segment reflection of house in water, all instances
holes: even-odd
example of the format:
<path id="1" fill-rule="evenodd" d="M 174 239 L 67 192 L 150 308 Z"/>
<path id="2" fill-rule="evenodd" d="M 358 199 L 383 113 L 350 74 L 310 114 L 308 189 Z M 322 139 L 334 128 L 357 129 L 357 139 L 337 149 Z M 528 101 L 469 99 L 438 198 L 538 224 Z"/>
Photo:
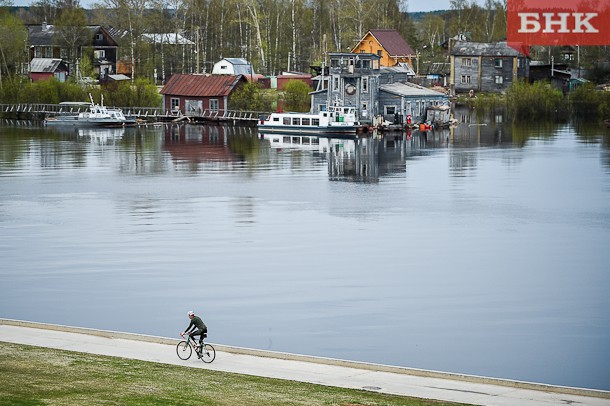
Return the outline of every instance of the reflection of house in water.
<path id="1" fill-rule="evenodd" d="M 239 156 L 230 150 L 228 143 L 228 139 L 231 134 L 235 132 L 236 127 L 209 126 L 181 125 L 167 126 L 165 132 L 165 137 L 164 150 L 170 153 L 174 161 L 186 161 L 192 164 L 205 163 L 230 163 L 242 160 Z"/>
<path id="2" fill-rule="evenodd" d="M 451 129 L 450 134 L 450 143 L 457 146 L 491 146 L 506 143 L 513 143 L 512 131 L 510 123 L 505 123 L 506 119 L 506 114 L 503 110 L 498 110 L 482 115 L 478 115 L 476 111 L 464 106 L 456 106 L 454 110 L 455 117 L 458 122 L 457 126 Z"/>
<path id="3" fill-rule="evenodd" d="M 364 182 L 378 182 L 380 177 L 404 173 L 406 169 L 406 163 L 410 158 L 426 154 L 425 149 L 430 147 L 429 142 L 425 136 L 413 136 L 409 133 L 398 135 L 394 137 L 346 139 L 291 135 L 284 136 L 275 134 L 271 135 L 262 135 L 262 138 L 268 141 L 272 149 L 283 150 L 296 150 L 309 151 L 327 160 L 329 179 L 334 180 Z M 427 135 L 431 140 L 434 135 Z"/>

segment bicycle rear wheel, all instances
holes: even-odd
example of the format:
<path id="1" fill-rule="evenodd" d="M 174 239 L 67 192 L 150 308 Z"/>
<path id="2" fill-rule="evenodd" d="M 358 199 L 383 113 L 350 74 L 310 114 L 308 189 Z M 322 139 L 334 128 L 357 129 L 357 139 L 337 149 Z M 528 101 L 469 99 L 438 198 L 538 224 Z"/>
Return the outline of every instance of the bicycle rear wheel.
<path id="1" fill-rule="evenodd" d="M 187 360 L 191 357 L 192 353 L 192 349 L 190 345 L 189 345 L 187 341 L 182 341 L 177 344 L 176 351 L 179 358 L 183 360 Z"/>
<path id="2" fill-rule="evenodd" d="M 206 343 L 201 350 L 201 360 L 205 363 L 210 363 L 214 361 L 215 357 L 215 350 L 213 346 L 209 344 Z"/>

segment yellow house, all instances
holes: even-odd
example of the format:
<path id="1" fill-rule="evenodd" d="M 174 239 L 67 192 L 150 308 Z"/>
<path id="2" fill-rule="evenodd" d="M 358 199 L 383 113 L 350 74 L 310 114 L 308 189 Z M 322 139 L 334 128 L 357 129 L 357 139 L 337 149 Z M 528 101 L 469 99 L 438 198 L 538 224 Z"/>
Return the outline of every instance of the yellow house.
<path id="1" fill-rule="evenodd" d="M 395 29 L 374 29 L 368 31 L 350 52 L 355 53 L 371 53 L 381 56 L 380 62 L 382 66 L 394 66 L 402 62 L 406 62 L 413 66 L 413 62 L 417 57 L 416 53 L 412 48 L 401 36 Z"/>

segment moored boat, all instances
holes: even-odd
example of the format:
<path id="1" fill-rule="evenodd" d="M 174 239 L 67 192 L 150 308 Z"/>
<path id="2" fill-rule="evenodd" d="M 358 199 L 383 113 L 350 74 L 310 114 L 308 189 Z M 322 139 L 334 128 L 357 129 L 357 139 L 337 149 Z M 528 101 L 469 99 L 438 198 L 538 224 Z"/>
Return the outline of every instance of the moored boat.
<path id="1" fill-rule="evenodd" d="M 49 117 L 44 120 L 44 124 L 50 126 L 66 126 L 89 127 L 118 127 L 137 123 L 135 119 L 127 118 L 120 109 L 112 108 L 108 108 L 103 105 L 103 96 L 100 104 L 95 104 L 90 94 L 91 103 L 88 110 L 74 115 L 58 115 L 53 117 Z"/>
<path id="2" fill-rule="evenodd" d="M 361 126 L 356 119 L 356 112 L 354 107 L 332 106 L 327 109 L 316 114 L 308 113 L 295 113 L 291 112 L 285 113 L 278 112 L 261 119 L 258 125 L 258 131 L 267 134 L 273 133 L 292 134 L 315 134 L 320 135 L 331 134 L 335 135 L 339 134 L 348 136 L 357 134 Z"/>

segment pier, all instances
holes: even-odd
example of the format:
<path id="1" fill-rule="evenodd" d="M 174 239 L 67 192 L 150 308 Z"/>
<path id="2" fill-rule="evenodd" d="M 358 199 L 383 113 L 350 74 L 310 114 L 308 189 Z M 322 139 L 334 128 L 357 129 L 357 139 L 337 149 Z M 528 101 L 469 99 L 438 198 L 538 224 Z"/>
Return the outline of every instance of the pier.
<path id="1" fill-rule="evenodd" d="M 183 112 L 179 111 L 164 111 L 159 107 L 111 107 L 114 108 L 120 108 L 127 117 L 134 117 L 140 120 L 149 121 L 174 122 L 209 123 L 221 123 L 251 125 L 255 125 L 261 116 L 269 114 L 264 112 L 229 110 L 208 110 Z M 43 119 L 48 116 L 75 114 L 89 110 L 89 104 L 82 103 L 82 105 L 52 104 L 0 104 L 0 113 L 6 118 L 29 119 Z"/>

